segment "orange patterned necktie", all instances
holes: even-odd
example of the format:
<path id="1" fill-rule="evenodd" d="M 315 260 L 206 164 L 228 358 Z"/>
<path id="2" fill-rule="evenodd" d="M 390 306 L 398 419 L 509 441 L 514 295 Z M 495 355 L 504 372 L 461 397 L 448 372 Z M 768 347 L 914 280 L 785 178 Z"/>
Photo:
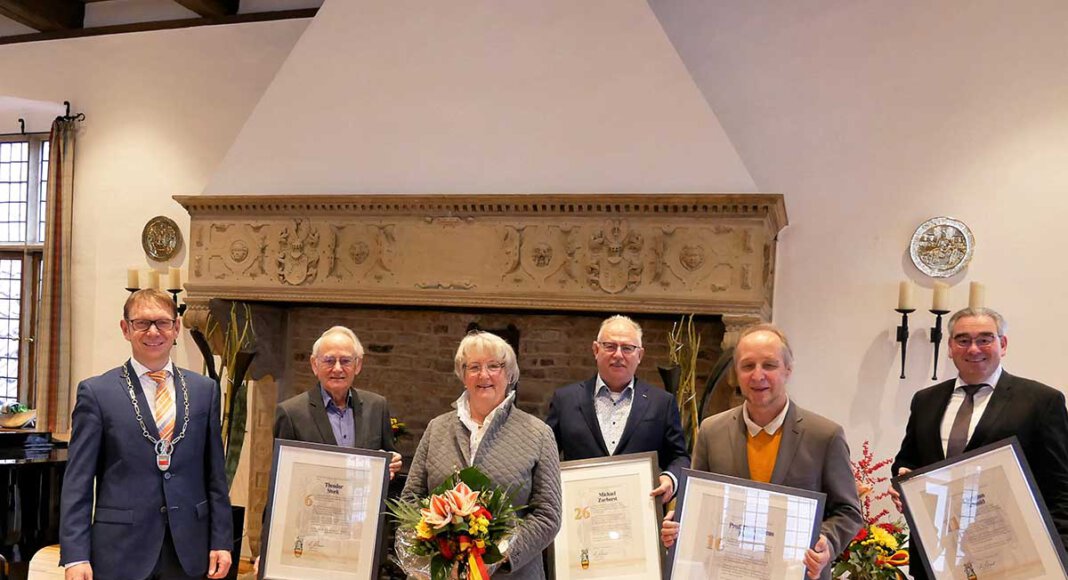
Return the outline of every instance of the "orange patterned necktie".
<path id="1" fill-rule="evenodd" d="M 161 370 L 147 373 L 157 384 L 154 411 L 154 418 L 160 435 L 160 439 L 168 441 L 172 439 L 175 422 L 175 406 L 173 398 L 166 384 L 167 370 Z"/>

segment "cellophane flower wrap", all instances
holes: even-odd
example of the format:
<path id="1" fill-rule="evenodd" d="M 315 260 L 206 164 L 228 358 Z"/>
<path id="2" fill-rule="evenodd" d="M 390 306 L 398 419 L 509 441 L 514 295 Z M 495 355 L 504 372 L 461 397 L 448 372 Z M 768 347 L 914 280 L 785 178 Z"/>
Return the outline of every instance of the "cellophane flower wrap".
<path id="1" fill-rule="evenodd" d="M 391 500 L 387 502 L 389 510 L 398 523 L 398 561 L 409 575 L 427 577 L 436 580 L 455 578 L 471 580 L 486 580 L 497 563 L 503 560 L 506 542 L 519 521 L 509 491 L 493 485 L 488 477 L 475 467 L 469 467 L 453 475 L 432 491 L 428 497 L 412 501 Z"/>
<path id="2" fill-rule="evenodd" d="M 891 511 L 885 508 L 875 512 L 872 503 L 889 497 L 889 488 L 875 494 L 876 486 L 886 483 L 889 477 L 878 474 L 891 463 L 893 459 L 875 461 L 869 442 L 864 441 L 861 460 L 851 462 L 858 492 L 862 502 L 862 510 L 865 524 L 834 563 L 833 576 L 838 579 L 848 572 L 850 579 L 857 580 L 906 578 L 899 568 L 910 563 L 907 548 L 908 530 L 900 520 L 895 522 L 886 521 Z"/>

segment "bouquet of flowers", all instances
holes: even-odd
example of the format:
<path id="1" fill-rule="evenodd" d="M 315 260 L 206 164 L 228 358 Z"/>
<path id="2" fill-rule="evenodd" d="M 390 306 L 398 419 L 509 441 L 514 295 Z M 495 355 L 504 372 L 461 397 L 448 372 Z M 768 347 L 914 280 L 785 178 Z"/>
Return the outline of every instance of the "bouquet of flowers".
<path id="1" fill-rule="evenodd" d="M 518 523 L 516 509 L 511 503 L 508 491 L 493 485 L 488 477 L 475 467 L 469 467 L 453 475 L 432 491 L 429 497 L 411 502 L 388 500 L 389 510 L 401 527 L 398 531 L 399 543 L 404 543 L 404 550 L 398 549 L 398 556 L 411 556 L 429 558 L 429 569 L 431 580 L 446 580 L 451 577 L 469 580 L 486 580 L 490 577 L 489 570 L 492 565 L 502 560 L 506 539 Z"/>
<path id="2" fill-rule="evenodd" d="M 851 462 L 858 493 L 862 500 L 862 508 L 865 524 L 838 558 L 833 569 L 833 576 L 837 578 L 848 572 L 850 579 L 885 579 L 896 580 L 905 576 L 898 568 L 909 563 L 909 556 L 905 545 L 908 539 L 907 529 L 899 522 L 883 521 L 891 513 L 885 508 L 874 514 L 873 502 L 889 497 L 889 489 L 874 494 L 875 486 L 884 483 L 890 478 L 877 474 L 891 463 L 892 459 L 875 461 L 869 442 L 864 441 L 861 461 Z"/>

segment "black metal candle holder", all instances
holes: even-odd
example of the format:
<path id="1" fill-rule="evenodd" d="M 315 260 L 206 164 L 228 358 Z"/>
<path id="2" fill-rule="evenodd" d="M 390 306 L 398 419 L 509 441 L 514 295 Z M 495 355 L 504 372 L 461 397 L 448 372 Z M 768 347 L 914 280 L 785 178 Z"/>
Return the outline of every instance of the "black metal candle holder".
<path id="1" fill-rule="evenodd" d="M 934 325 L 931 329 L 931 337 L 930 339 L 933 344 L 934 356 L 934 362 L 932 380 L 938 380 L 937 371 L 938 365 L 940 344 L 943 338 L 942 323 L 942 316 L 949 313 L 949 310 L 939 310 L 931 309 L 930 312 L 936 315 L 936 320 Z"/>
<path id="2" fill-rule="evenodd" d="M 180 288 L 176 289 L 167 289 L 166 291 L 172 294 L 174 302 L 175 302 L 178 315 L 181 317 L 187 309 L 187 304 L 179 303 L 179 293 L 183 292 L 183 289 Z"/>
<path id="3" fill-rule="evenodd" d="M 908 321 L 908 315 L 916 310 L 914 309 L 901 309 L 899 308 L 894 310 L 902 315 L 901 325 L 897 326 L 897 342 L 901 342 L 901 370 L 900 379 L 905 379 L 906 348 L 909 334 Z"/>

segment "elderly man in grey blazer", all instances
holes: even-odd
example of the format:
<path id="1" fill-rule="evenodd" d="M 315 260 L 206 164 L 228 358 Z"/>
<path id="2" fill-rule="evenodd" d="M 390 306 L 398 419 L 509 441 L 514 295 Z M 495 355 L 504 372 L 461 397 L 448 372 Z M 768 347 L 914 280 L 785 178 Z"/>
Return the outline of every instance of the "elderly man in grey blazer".
<path id="1" fill-rule="evenodd" d="M 827 497 L 818 541 L 805 553 L 804 560 L 809 578 L 830 579 L 831 562 L 845 547 L 863 525 L 863 521 L 843 429 L 836 423 L 799 407 L 788 398 L 786 385 L 792 370 L 792 353 L 784 333 L 772 324 L 758 324 L 743 330 L 734 353 L 734 367 L 745 401 L 742 405 L 702 421 L 693 455 L 693 469 L 824 493 Z M 673 521 L 671 511 L 666 517 L 661 532 L 663 543 L 669 547 L 677 537 L 679 524 Z"/>
<path id="2" fill-rule="evenodd" d="M 351 329 L 341 326 L 334 326 L 323 333 L 313 345 L 310 363 L 319 385 L 278 404 L 274 428 L 274 438 L 326 444 L 352 448 L 392 451 L 394 458 L 389 467 L 391 479 L 401 466 L 401 456 L 395 452 L 389 411 L 385 397 L 377 394 L 352 388 L 355 378 L 362 369 L 364 350 L 358 338 Z"/>

